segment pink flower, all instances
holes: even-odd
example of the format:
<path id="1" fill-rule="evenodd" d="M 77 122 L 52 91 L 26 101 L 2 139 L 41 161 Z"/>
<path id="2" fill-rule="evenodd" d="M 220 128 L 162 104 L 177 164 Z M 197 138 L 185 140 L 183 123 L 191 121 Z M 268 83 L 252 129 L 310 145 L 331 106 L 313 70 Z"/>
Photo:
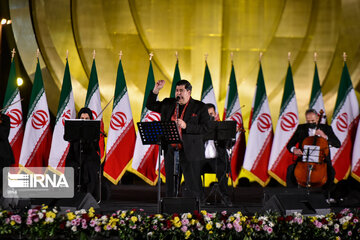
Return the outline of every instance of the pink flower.
<path id="1" fill-rule="evenodd" d="M 132 229 L 136 229 L 137 225 L 135 224 L 132 226 L 129 227 Z"/>
<path id="2" fill-rule="evenodd" d="M 111 230 L 112 229 L 111 225 L 107 225 L 106 228 L 107 230 Z"/>
<path id="3" fill-rule="evenodd" d="M 122 225 L 125 225 L 125 221 L 124 220 L 120 220 L 120 222 L 118 222 Z"/>
<path id="4" fill-rule="evenodd" d="M 6 224 L 9 224 L 10 220 L 9 218 L 6 218 L 5 221 Z"/>
<path id="5" fill-rule="evenodd" d="M 82 224 L 86 224 L 86 219 L 82 219 L 81 222 Z"/>
<path id="6" fill-rule="evenodd" d="M 337 233 L 339 232 L 339 228 L 334 228 L 334 232 Z"/>
<path id="7" fill-rule="evenodd" d="M 100 226 L 96 226 L 95 229 L 96 232 L 100 232 L 101 231 L 101 227 Z"/>
<path id="8" fill-rule="evenodd" d="M 243 226 L 239 225 L 236 221 L 236 225 L 234 222 L 234 228 L 236 232 L 241 232 L 243 228 L 241 227 Z"/>
<path id="9" fill-rule="evenodd" d="M 352 236 L 352 231 L 348 231 L 348 236 Z"/>
<path id="10" fill-rule="evenodd" d="M 222 215 L 226 215 L 227 213 L 227 211 L 225 210 L 221 212 Z"/>
<path id="11" fill-rule="evenodd" d="M 90 226 L 93 227 L 95 226 L 96 222 L 97 221 L 91 220 L 90 222 Z"/>
<path id="12" fill-rule="evenodd" d="M 359 222 L 360 221 L 356 218 L 354 218 L 353 221 L 355 223 Z"/>
<path id="13" fill-rule="evenodd" d="M 187 226 L 182 226 L 181 229 L 183 233 L 184 231 L 184 233 L 188 230 Z"/>
<path id="14" fill-rule="evenodd" d="M 85 223 L 86 224 L 82 224 L 82 228 L 85 229 L 87 229 L 87 224 Z"/>
<path id="15" fill-rule="evenodd" d="M 267 231 L 270 235 L 273 231 L 274 230 L 270 227 L 269 228 L 268 226 Z"/>
<path id="16" fill-rule="evenodd" d="M 21 222 L 21 217 L 18 215 L 12 215 L 10 219 L 15 221 L 16 223 L 20 224 Z"/>
<path id="17" fill-rule="evenodd" d="M 71 222 L 71 225 L 76 226 L 77 224 L 76 218 L 75 220 L 74 218 Z"/>
<path id="18" fill-rule="evenodd" d="M 31 218 L 28 218 L 26 222 L 27 225 L 31 225 L 32 223 L 32 222 Z"/>
<path id="19" fill-rule="evenodd" d="M 188 225 L 189 224 L 189 220 L 188 219 L 184 219 L 180 222 L 182 222 L 182 225 Z"/>
<path id="20" fill-rule="evenodd" d="M 226 228 L 227 227 L 223 224 L 221 228 L 221 230 L 225 230 Z"/>
<path id="21" fill-rule="evenodd" d="M 255 229 L 256 231 L 260 231 L 260 226 L 259 225 L 255 225 Z"/>
<path id="22" fill-rule="evenodd" d="M 36 217 L 32 220 L 35 222 L 39 222 L 39 218 L 37 217 Z"/>
<path id="23" fill-rule="evenodd" d="M 157 225 L 154 225 L 152 226 L 153 230 L 157 230 L 158 226 L 157 228 Z"/>
<path id="24" fill-rule="evenodd" d="M 233 227 L 234 226 L 230 223 L 227 223 L 227 227 L 228 229 L 232 229 Z"/>
<path id="25" fill-rule="evenodd" d="M 321 228 L 323 224 L 321 222 L 317 221 L 316 226 L 317 228 Z"/>

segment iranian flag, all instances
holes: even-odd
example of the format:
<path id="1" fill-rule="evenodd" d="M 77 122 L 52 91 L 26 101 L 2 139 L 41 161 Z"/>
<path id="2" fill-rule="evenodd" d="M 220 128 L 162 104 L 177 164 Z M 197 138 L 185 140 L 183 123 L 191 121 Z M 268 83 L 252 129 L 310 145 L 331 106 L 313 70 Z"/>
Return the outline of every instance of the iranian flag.
<path id="1" fill-rule="evenodd" d="M 353 150 L 353 145 L 355 138 L 356 130 L 359 118 L 359 106 L 348 70 L 346 62 L 344 64 L 334 111 L 332 118 L 331 126 L 335 134 L 341 142 L 341 148 L 330 148 L 331 158 L 332 156 L 332 164 L 335 170 L 335 182 L 342 180 L 347 178 L 350 172 L 352 152 Z M 353 172 L 358 173 L 359 171 L 358 162 L 353 162 Z"/>
<path id="2" fill-rule="evenodd" d="M 225 105 L 223 119 L 226 120 L 231 120 L 236 121 L 237 125 L 237 129 L 243 129 L 243 121 L 241 109 L 239 99 L 237 88 L 236 78 L 235 73 L 234 66 L 232 63 L 232 67 L 226 97 L 225 101 Z M 231 167 L 231 172 L 230 176 L 234 182 L 237 180 L 240 173 L 244 158 L 245 150 L 246 148 L 245 135 L 244 131 L 238 131 L 236 134 L 236 139 L 235 143 L 233 147 L 232 156 L 230 163 Z"/>
<path id="3" fill-rule="evenodd" d="M 272 122 L 266 90 L 263 75 L 261 63 L 260 64 L 255 94 L 253 99 L 251 113 L 249 123 L 249 133 L 247 149 L 244 159 L 243 169 L 250 173 L 261 186 L 266 186 L 270 179 L 268 172 L 268 166 L 273 140 L 273 129 Z"/>
<path id="4" fill-rule="evenodd" d="M 320 82 L 318 72 L 317 65 L 315 61 L 315 70 L 314 75 L 312 88 L 310 101 L 309 106 L 310 109 L 315 109 L 319 114 L 320 110 L 324 110 L 323 117 L 321 120 L 321 123 L 325 124 L 327 122 L 326 117 L 325 110 L 322 93 L 321 90 Z"/>
<path id="5" fill-rule="evenodd" d="M 37 63 L 34 81 L 31 94 L 27 119 L 20 157 L 19 164 L 20 167 L 43 167 L 48 166 L 48 160 L 51 143 L 50 118 L 47 101 L 42 78 L 39 60 L 37 57 Z"/>
<path id="6" fill-rule="evenodd" d="M 298 123 L 298 114 L 297 103 L 294 88 L 293 80 L 292 76 L 291 65 L 289 64 L 286 77 L 284 91 L 282 100 L 281 105 L 279 117 L 277 124 L 273 143 L 268 168 L 269 174 L 274 178 L 280 183 L 286 187 L 286 175 L 288 166 L 294 162 L 294 158 L 293 154 L 288 151 L 286 147 L 288 142 L 296 130 Z"/>
<path id="7" fill-rule="evenodd" d="M 60 95 L 60 99 L 57 112 L 55 127 L 53 133 L 52 143 L 50 152 L 49 161 L 49 165 L 50 169 L 56 171 L 60 168 L 65 167 L 65 161 L 70 147 L 70 143 L 64 140 L 65 123 L 65 119 L 72 119 L 76 118 L 76 113 L 73 94 L 70 74 L 68 61 L 66 58 L 66 63 L 61 92 Z"/>
<path id="8" fill-rule="evenodd" d="M 126 83 L 121 60 L 120 58 L 118 67 L 113 106 L 112 114 L 109 128 L 106 152 L 106 159 L 104 167 L 104 176 L 110 180 L 114 184 L 118 184 L 118 183 L 125 172 L 133 156 L 135 144 L 136 136 L 130 104 Z"/>
<path id="9" fill-rule="evenodd" d="M 85 103 L 85 107 L 87 107 L 92 110 L 93 119 L 101 120 L 101 124 L 100 131 L 101 131 L 99 143 L 100 153 L 101 162 L 103 162 L 104 158 L 104 151 L 105 147 L 104 138 L 104 126 L 102 113 L 101 102 L 99 86 L 97 73 L 95 61 L 95 57 L 94 56 L 91 71 L 87 93 Z"/>
<path id="10" fill-rule="evenodd" d="M 181 79 L 181 77 L 179 67 L 179 61 L 177 60 L 176 62 L 173 78 L 171 90 L 170 94 L 170 98 L 175 98 L 176 85 Z"/>
<path id="11" fill-rule="evenodd" d="M 157 171 L 156 171 L 158 159 L 159 149 L 158 145 L 143 145 L 139 134 L 138 133 L 136 140 L 134 154 L 133 158 L 132 165 L 133 172 L 147 183 L 151 185 L 156 185 L 157 181 Z M 146 108 L 146 103 L 150 90 L 151 92 L 155 85 L 153 70 L 152 65 L 151 59 L 149 69 L 145 91 L 140 121 L 143 122 L 160 121 L 160 114 L 156 112 L 151 111 Z"/>
<path id="12" fill-rule="evenodd" d="M 10 70 L 5 96 L 4 103 L 3 101 L 4 112 L 10 119 L 10 131 L 8 139 L 12 149 L 14 155 L 15 161 L 14 167 L 17 167 L 19 164 L 19 160 L 23 138 L 24 132 L 23 121 L 23 117 L 20 93 L 17 86 L 16 73 L 14 58 L 12 57 L 11 65 Z"/>
<path id="13" fill-rule="evenodd" d="M 211 75 L 209 70 L 207 61 L 204 63 L 206 63 L 204 77 L 202 90 L 201 95 L 201 101 L 205 103 L 210 103 L 214 105 L 215 106 L 216 118 L 214 119 L 219 120 L 219 116 L 217 104 L 213 87 Z"/>

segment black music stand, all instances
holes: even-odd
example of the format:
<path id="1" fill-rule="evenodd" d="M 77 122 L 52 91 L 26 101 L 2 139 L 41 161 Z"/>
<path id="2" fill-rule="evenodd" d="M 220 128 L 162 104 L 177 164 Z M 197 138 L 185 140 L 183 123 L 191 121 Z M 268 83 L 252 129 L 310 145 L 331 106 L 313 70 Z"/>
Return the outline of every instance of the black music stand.
<path id="1" fill-rule="evenodd" d="M 81 176 L 82 174 L 81 169 L 83 158 L 82 160 L 83 146 L 83 141 L 99 141 L 100 137 L 100 120 L 92 120 L 74 119 L 69 120 L 65 120 L 64 140 L 71 142 L 78 141 L 80 142 L 80 161 L 78 169 L 79 174 L 78 175 L 78 179 L 77 192 L 80 192 L 81 186 Z M 100 173 L 100 191 L 99 189 L 100 200 L 101 202 L 101 170 Z M 101 168 L 100 162 L 99 158 L 99 164 Z"/>
<path id="2" fill-rule="evenodd" d="M 229 161 L 231 161 L 232 155 L 232 148 L 234 141 L 236 138 L 236 124 L 238 124 L 234 121 L 222 121 L 218 122 L 214 121 L 211 121 L 208 133 L 204 136 L 204 140 L 214 140 L 217 142 L 217 146 L 220 143 L 225 145 L 224 147 L 230 152 L 228 158 L 229 156 Z M 211 191 L 206 199 L 208 199 L 213 193 L 215 197 L 215 201 L 216 203 L 216 198 L 217 192 L 222 198 L 222 194 L 220 192 L 218 184 L 215 184 Z M 228 162 L 225 158 L 225 165 L 226 163 L 225 169 L 228 169 Z M 232 179 L 231 164 L 230 166 L 230 171 L 229 169 L 231 179 Z M 217 164 L 215 165 L 216 167 L 215 172 L 217 172 Z M 218 179 L 218 183 L 219 182 L 223 179 Z M 232 184 L 233 186 L 233 181 Z"/>
<path id="3" fill-rule="evenodd" d="M 176 123 L 173 121 L 155 121 L 151 122 L 137 122 L 139 132 L 143 145 L 150 145 L 155 144 L 159 145 L 158 169 L 158 211 L 160 214 L 161 208 L 161 175 L 160 177 L 161 171 L 161 155 L 164 147 L 168 144 L 172 144 L 181 143 L 181 140 Z"/>

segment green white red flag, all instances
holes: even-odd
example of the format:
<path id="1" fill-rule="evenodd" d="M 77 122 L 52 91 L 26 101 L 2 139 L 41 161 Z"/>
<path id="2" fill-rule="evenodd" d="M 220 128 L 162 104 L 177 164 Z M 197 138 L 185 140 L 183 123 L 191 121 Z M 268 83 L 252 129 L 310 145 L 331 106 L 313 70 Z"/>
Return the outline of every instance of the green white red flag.
<path id="1" fill-rule="evenodd" d="M 158 160 L 159 149 L 158 145 L 143 145 L 141 139 L 140 134 L 137 134 L 133 159 L 132 164 L 132 168 L 134 173 L 146 182 L 151 185 L 155 185 L 158 179 L 157 178 L 158 172 L 156 171 Z M 154 76 L 153 72 L 152 63 L 150 59 L 150 63 L 145 92 L 141 115 L 140 121 L 145 122 L 160 121 L 161 118 L 159 113 L 151 111 L 146 108 L 146 102 L 150 91 L 154 88 L 155 84 Z"/>
<path id="2" fill-rule="evenodd" d="M 291 66 L 289 62 L 285 84 L 283 96 L 281 104 L 280 112 L 278 120 L 273 143 L 268 168 L 269 174 L 274 178 L 280 183 L 286 187 L 286 175 L 288 166 L 294 162 L 295 158 L 292 153 L 287 150 L 286 146 L 288 142 L 296 130 L 298 125 L 298 111 L 296 97 L 294 89 L 293 79 L 292 75 Z"/>
<path id="3" fill-rule="evenodd" d="M 85 107 L 87 107 L 92 110 L 93 119 L 101 120 L 100 131 L 101 131 L 99 143 L 100 154 L 101 162 L 103 162 L 104 158 L 105 143 L 104 140 L 105 135 L 104 134 L 104 128 L 103 117 L 102 113 L 101 102 L 99 86 L 97 73 L 95 61 L 95 57 L 93 60 L 91 71 L 87 93 L 85 103 Z"/>
<path id="4" fill-rule="evenodd" d="M 231 168 L 231 172 L 230 176 L 234 182 L 237 180 L 240 173 L 244 158 L 246 146 L 245 135 L 243 123 L 242 113 L 238 94 L 237 87 L 234 65 L 232 63 L 232 67 L 226 96 L 225 103 L 223 119 L 226 120 L 234 120 L 237 124 L 237 129 L 241 129 L 236 134 L 236 140 L 232 150 L 232 156 L 230 162 Z"/>
<path id="5" fill-rule="evenodd" d="M 359 118 L 359 106 L 348 70 L 346 62 L 344 64 L 334 111 L 332 118 L 331 126 L 335 134 L 341 142 L 341 148 L 330 148 L 330 152 L 332 159 L 332 164 L 335 170 L 335 182 L 342 180 L 347 178 L 350 172 L 351 164 L 351 160 L 353 149 L 353 144 L 355 140 L 355 136 Z M 358 162 L 353 162 L 353 175 L 357 175 L 359 172 Z"/>
<path id="6" fill-rule="evenodd" d="M 76 118 L 76 112 L 73 94 L 70 74 L 68 60 L 66 60 L 66 63 L 63 80 L 59 103 L 56 117 L 56 121 L 53 133 L 52 142 L 49 159 L 49 168 L 57 172 L 59 168 L 65 167 L 65 161 L 70 147 L 70 143 L 64 140 L 63 136 L 65 131 L 65 119 L 72 119 Z"/>
<path id="7" fill-rule="evenodd" d="M 318 72 L 317 65 L 315 61 L 315 69 L 313 81 L 311 96 L 309 106 L 310 109 L 315 109 L 319 114 L 320 110 L 324 110 L 323 117 L 321 120 L 321 123 L 325 124 L 327 122 L 326 117 L 324 104 L 323 100 L 323 96 L 321 90 L 320 82 Z"/>
<path id="8" fill-rule="evenodd" d="M 12 58 L 9 76 L 3 104 L 4 109 L 4 113 L 10 118 L 10 131 L 8 139 L 12 149 L 14 155 L 15 163 L 13 166 L 16 167 L 19 165 L 19 161 L 24 132 L 23 117 L 20 93 L 17 84 L 16 72 L 14 58 Z"/>
<path id="9" fill-rule="evenodd" d="M 249 133 L 247 149 L 244 160 L 243 168 L 262 186 L 266 186 L 270 179 L 268 172 L 268 164 L 270 157 L 273 140 L 273 129 L 272 122 L 266 90 L 263 75 L 261 63 L 260 63 L 258 76 L 254 99 L 253 99 L 249 125 Z"/>
<path id="10" fill-rule="evenodd" d="M 215 106 L 216 118 L 214 119 L 219 120 L 219 116 L 217 104 L 215 94 L 213 87 L 211 75 L 208 66 L 207 61 L 204 63 L 206 63 L 204 77 L 202 90 L 201 95 L 201 101 L 205 103 L 210 103 L 214 105 Z"/>
<path id="11" fill-rule="evenodd" d="M 41 167 L 48 166 L 48 160 L 51 143 L 50 118 L 47 101 L 42 78 L 39 60 L 37 57 L 37 63 L 34 81 L 31 94 L 24 135 L 20 157 L 19 164 L 20 167 Z"/>
<path id="12" fill-rule="evenodd" d="M 121 60 L 120 58 L 118 67 L 116 83 L 113 103 L 113 107 L 108 134 L 106 153 L 106 159 L 104 167 L 104 176 L 110 180 L 114 184 L 118 184 L 126 170 L 133 156 L 135 146 L 136 136 L 131 109 L 127 88 Z"/>

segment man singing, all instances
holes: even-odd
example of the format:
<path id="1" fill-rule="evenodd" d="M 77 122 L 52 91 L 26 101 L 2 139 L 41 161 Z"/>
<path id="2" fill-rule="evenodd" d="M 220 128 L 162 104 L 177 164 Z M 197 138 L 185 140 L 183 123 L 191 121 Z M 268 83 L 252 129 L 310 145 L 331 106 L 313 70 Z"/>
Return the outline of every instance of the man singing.
<path id="1" fill-rule="evenodd" d="M 307 124 L 300 124 L 294 134 L 290 140 L 287 145 L 287 149 L 292 153 L 298 157 L 296 162 L 302 161 L 303 152 L 301 149 L 302 143 L 306 137 L 311 136 L 317 136 L 325 139 L 328 141 L 329 147 L 334 147 L 339 148 L 341 144 L 339 140 L 334 133 L 332 129 L 329 125 L 323 124 L 319 124 L 319 128 L 316 128 L 318 123 L 319 119 L 318 113 L 313 109 L 308 109 L 305 113 L 306 120 Z M 326 156 L 325 162 L 327 166 L 327 181 L 324 187 L 325 188 L 329 189 L 334 180 L 335 175 L 335 171 L 331 163 L 330 151 L 328 156 Z M 296 186 L 297 182 L 294 175 L 296 163 L 289 166 L 287 172 L 287 186 Z M 297 147 L 296 144 L 300 144 Z"/>
<path id="2" fill-rule="evenodd" d="M 157 101 L 157 96 L 160 90 L 164 87 L 165 81 L 160 79 L 155 85 L 154 89 L 150 93 L 147 100 L 146 106 L 149 110 L 161 113 L 161 117 L 162 121 L 176 121 L 182 140 L 181 145 L 169 145 L 164 149 L 165 153 L 166 190 L 167 197 L 175 196 L 174 175 L 174 152 L 178 150 L 181 169 L 185 179 L 185 183 L 184 196 L 200 197 L 201 187 L 200 166 L 201 162 L 204 158 L 204 151 L 203 134 L 207 131 L 209 122 L 209 117 L 207 109 L 204 103 L 191 98 L 192 85 L 186 80 L 180 80 L 176 85 L 175 98 L 166 98 L 161 101 Z"/>

